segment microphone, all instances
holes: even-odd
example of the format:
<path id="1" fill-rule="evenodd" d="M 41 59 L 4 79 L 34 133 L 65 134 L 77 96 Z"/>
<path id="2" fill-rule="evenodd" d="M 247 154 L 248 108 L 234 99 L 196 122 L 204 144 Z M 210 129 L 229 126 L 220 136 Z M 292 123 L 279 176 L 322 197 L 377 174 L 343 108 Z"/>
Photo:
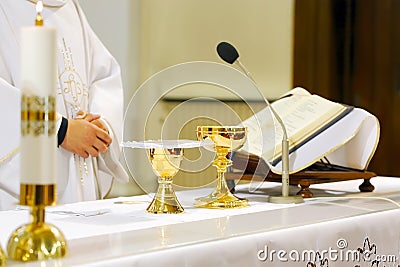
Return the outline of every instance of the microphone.
<path id="1" fill-rule="evenodd" d="M 283 134 L 282 143 L 282 197 L 270 197 L 270 202 L 277 203 L 299 203 L 303 202 L 302 196 L 298 196 L 290 197 L 289 194 L 289 141 L 286 128 L 282 120 L 270 104 L 268 100 L 263 96 L 265 102 L 280 125 L 282 129 Z M 226 42 L 220 42 L 217 46 L 217 52 L 221 59 L 230 64 L 236 63 L 241 69 L 249 79 L 251 79 L 259 91 L 261 92 L 255 80 L 245 66 L 240 62 L 239 58 L 239 54 L 235 47 L 230 44 Z"/>
<path id="2" fill-rule="evenodd" d="M 220 57 L 226 62 L 230 64 L 237 63 L 242 70 L 246 75 L 249 78 L 256 84 L 255 80 L 254 79 L 251 74 L 246 68 L 239 60 L 239 55 L 237 50 L 230 44 L 226 42 L 222 42 L 217 45 L 217 52 Z M 268 100 L 267 103 L 269 105 Z"/>

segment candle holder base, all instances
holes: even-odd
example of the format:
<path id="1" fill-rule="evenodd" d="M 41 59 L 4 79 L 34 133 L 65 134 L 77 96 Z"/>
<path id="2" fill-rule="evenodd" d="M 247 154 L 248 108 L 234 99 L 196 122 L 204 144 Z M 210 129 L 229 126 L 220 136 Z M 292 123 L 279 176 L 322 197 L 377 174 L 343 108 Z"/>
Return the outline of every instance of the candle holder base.
<path id="1" fill-rule="evenodd" d="M 50 224 L 45 223 L 45 208 L 42 204 L 37 206 L 31 206 L 31 210 L 30 213 L 32 221 L 31 223 L 21 226 L 12 233 L 8 241 L 7 247 L 8 257 L 13 260 L 25 262 L 32 261 L 54 259 L 64 257 L 67 253 L 67 243 L 65 238 L 61 231 L 56 227 Z"/>
<path id="2" fill-rule="evenodd" d="M 26 262 L 31 261 L 52 259 L 64 257 L 67 252 L 66 240 L 62 233 L 53 225 L 42 223 L 41 224 L 31 223 L 20 227 L 13 232 L 8 242 L 7 249 L 9 258 L 14 260 Z"/>

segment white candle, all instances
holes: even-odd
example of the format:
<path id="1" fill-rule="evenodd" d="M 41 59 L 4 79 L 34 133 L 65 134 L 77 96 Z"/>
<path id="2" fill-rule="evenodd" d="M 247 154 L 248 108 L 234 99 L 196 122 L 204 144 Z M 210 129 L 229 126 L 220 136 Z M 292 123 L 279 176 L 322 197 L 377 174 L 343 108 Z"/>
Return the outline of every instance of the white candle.
<path id="1" fill-rule="evenodd" d="M 22 98 L 21 101 L 21 142 L 20 146 L 21 158 L 21 184 L 38 184 L 43 185 L 56 183 L 56 149 L 57 145 L 55 123 L 56 72 L 56 29 L 41 26 L 43 21 L 38 22 L 38 18 L 42 18 L 39 9 L 36 24 L 39 26 L 25 27 L 21 28 L 20 51 L 20 86 Z"/>

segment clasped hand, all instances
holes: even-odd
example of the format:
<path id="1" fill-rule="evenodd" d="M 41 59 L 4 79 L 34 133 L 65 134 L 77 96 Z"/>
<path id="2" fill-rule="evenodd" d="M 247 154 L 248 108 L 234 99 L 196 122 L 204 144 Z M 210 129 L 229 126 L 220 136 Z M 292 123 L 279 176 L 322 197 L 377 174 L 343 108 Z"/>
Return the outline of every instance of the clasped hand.
<path id="1" fill-rule="evenodd" d="M 78 111 L 78 117 L 73 119 L 68 119 L 68 126 L 65 138 L 61 145 L 65 149 L 69 151 L 82 157 L 86 158 L 90 155 L 93 157 L 97 157 L 99 153 L 103 153 L 107 152 L 108 148 L 112 141 L 112 139 L 108 133 L 107 127 L 104 124 L 100 119 L 100 115 L 88 113 L 83 111 Z"/>

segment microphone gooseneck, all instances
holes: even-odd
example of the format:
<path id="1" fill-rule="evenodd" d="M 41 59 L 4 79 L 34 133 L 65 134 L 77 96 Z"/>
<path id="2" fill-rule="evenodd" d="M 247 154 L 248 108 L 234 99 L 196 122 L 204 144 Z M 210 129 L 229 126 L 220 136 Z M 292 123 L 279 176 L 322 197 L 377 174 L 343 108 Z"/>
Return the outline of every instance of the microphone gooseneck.
<path id="1" fill-rule="evenodd" d="M 283 134 L 282 143 L 282 197 L 289 197 L 289 140 L 287 134 L 286 128 L 282 120 L 270 104 L 268 100 L 264 97 L 263 97 L 268 106 L 276 119 L 280 125 L 282 129 Z M 230 44 L 226 42 L 222 42 L 217 45 L 217 52 L 221 59 L 230 64 L 237 63 L 239 67 L 240 67 L 247 77 L 251 79 L 258 89 L 261 92 L 255 80 L 250 73 L 246 68 L 239 60 L 239 54 L 235 47 Z"/>

